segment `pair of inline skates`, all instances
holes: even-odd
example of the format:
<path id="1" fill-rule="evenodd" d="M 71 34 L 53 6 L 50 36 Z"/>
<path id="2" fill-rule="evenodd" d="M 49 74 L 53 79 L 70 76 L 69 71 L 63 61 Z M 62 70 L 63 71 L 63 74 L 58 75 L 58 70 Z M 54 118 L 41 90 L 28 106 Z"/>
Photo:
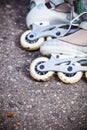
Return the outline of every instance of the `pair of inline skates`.
<path id="1" fill-rule="evenodd" d="M 31 62 L 30 69 L 30 73 L 32 77 L 36 80 L 41 81 L 46 81 L 50 79 L 54 74 L 55 71 L 59 78 L 59 79 L 65 83 L 70 83 L 70 84 L 78 82 L 84 74 L 87 80 L 87 1 L 85 0 L 79 0 L 75 1 L 71 0 L 66 1 L 62 0 L 51 0 L 47 1 L 43 0 L 31 0 L 30 6 L 30 10 L 26 18 L 27 27 L 31 30 L 26 31 L 21 37 L 20 40 L 22 47 L 28 50 L 35 50 L 39 48 L 40 48 L 40 51 L 43 55 L 50 56 L 50 59 L 49 59 L 45 57 L 40 57 Z"/>

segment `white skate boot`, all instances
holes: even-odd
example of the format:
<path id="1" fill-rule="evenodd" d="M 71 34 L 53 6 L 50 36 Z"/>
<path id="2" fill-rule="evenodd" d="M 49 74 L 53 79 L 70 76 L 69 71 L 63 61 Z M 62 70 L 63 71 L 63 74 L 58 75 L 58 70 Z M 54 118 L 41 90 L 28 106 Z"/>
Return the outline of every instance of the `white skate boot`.
<path id="1" fill-rule="evenodd" d="M 55 6 L 53 6 L 51 7 L 52 4 L 51 4 L 51 0 L 49 0 L 48 1 L 48 2 L 46 0 L 37 0 L 36 5 L 32 10 L 30 10 L 26 18 L 26 23 L 28 28 L 29 28 L 34 24 L 43 26 L 46 25 L 53 24 L 57 24 L 62 22 L 64 23 L 69 22 L 70 18 L 70 10 L 71 12 L 70 8 L 71 9 L 70 5 L 65 3 L 64 0 L 56 0 L 57 1 L 59 1 L 55 4 L 55 3 L 55 0 L 53 0 L 52 1 L 54 2 Z M 48 3 L 49 3 L 49 5 L 47 4 Z"/>

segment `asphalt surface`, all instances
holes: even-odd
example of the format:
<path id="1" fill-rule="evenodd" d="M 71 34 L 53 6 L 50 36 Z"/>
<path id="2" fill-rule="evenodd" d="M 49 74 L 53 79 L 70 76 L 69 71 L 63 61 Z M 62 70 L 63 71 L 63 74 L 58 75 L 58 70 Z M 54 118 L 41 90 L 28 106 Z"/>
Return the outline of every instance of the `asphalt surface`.
<path id="1" fill-rule="evenodd" d="M 32 78 L 29 73 L 29 68 L 31 61 L 37 57 L 41 56 L 41 55 L 38 49 L 38 51 L 30 52 L 23 49 L 20 45 L 20 37 L 24 31 L 28 30 L 27 29 L 25 21 L 26 16 L 28 12 L 28 7 L 29 3 L 28 0 L 10 0 L 0 0 L 0 130 L 87 130 L 87 81 L 84 77 L 77 83 L 72 85 L 68 85 L 63 83 L 58 79 L 56 75 L 46 82 L 38 82 L 33 79 Z"/>

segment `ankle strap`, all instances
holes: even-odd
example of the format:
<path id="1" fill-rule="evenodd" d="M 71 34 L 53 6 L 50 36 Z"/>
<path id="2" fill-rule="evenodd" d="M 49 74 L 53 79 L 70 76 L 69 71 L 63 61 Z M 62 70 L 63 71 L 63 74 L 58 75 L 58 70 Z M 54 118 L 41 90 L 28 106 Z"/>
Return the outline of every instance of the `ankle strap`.
<path id="1" fill-rule="evenodd" d="M 64 0 L 49 0 L 49 2 L 56 6 L 57 5 L 64 3 Z"/>
<path id="2" fill-rule="evenodd" d="M 50 0 L 45 3 L 45 4 L 49 9 L 56 6 L 61 4 L 64 3 L 64 0 Z"/>

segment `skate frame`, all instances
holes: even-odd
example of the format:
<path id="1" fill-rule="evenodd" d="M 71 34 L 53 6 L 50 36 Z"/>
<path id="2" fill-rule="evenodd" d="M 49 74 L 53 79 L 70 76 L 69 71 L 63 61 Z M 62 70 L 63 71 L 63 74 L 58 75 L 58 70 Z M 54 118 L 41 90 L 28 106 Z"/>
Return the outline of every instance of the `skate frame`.
<path id="1" fill-rule="evenodd" d="M 69 23 L 65 24 L 58 24 L 60 25 L 56 24 L 58 25 L 54 24 L 56 25 L 51 25 L 43 26 L 33 25 L 33 30 L 30 32 L 32 33 L 30 33 L 26 36 L 27 38 L 27 40 L 33 41 L 41 37 L 45 37 L 50 36 L 54 38 L 58 38 L 63 36 L 68 33 L 73 33 L 79 29 L 79 25 L 78 27 L 79 23 L 74 24 L 75 27 L 76 25 L 76 28 L 73 28 L 69 29 L 70 23 L 68 24 Z"/>
<path id="2" fill-rule="evenodd" d="M 85 57 L 81 57 L 67 56 L 56 55 L 54 56 L 52 55 L 50 59 L 46 62 L 42 63 L 37 67 L 38 71 L 43 72 L 49 71 L 62 72 L 68 74 L 73 74 L 80 71 L 85 72 L 87 71 L 87 57 L 83 58 Z M 74 63 L 79 63 L 79 66 L 78 66 Z M 84 66 L 81 66 L 82 65 Z"/>

